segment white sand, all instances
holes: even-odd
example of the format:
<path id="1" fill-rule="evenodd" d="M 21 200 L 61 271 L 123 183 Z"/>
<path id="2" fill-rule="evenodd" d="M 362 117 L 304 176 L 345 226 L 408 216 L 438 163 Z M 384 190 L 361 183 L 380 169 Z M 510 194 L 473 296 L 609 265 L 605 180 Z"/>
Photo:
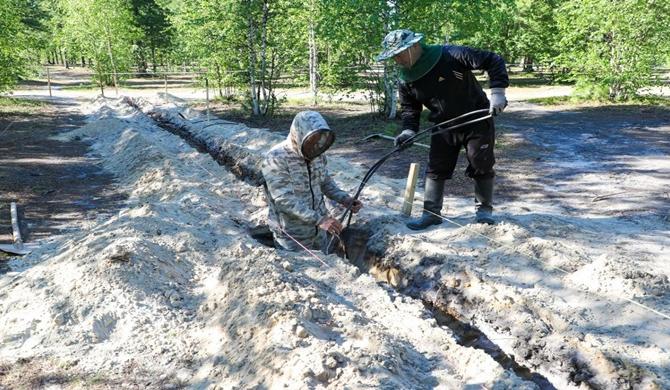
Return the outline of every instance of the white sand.
<path id="1" fill-rule="evenodd" d="M 85 378 L 72 387 L 86 387 L 88 378 L 101 376 L 131 381 L 140 377 L 153 378 L 148 387 L 165 387 L 184 384 L 194 388 L 300 387 L 460 388 L 469 385 L 503 388 L 534 387 L 502 368 L 483 351 L 458 346 L 451 331 L 438 326 L 419 301 L 404 297 L 335 257 L 324 257 L 328 268 L 304 253 L 289 253 L 259 246 L 244 231 L 250 219 L 263 219 L 260 189 L 244 184 L 205 155 L 199 154 L 178 138 L 152 125 L 150 120 L 121 101 L 96 100 L 88 109 L 91 123 L 64 136 L 90 138 L 93 151 L 103 157 L 104 167 L 118 176 L 118 185 L 129 193 L 127 205 L 109 219 L 101 218 L 45 245 L 26 258 L 10 263 L 19 271 L 0 276 L 0 362 L 10 364 L 22 358 L 42 359 Z M 260 153 L 268 144 L 256 147 Z"/>

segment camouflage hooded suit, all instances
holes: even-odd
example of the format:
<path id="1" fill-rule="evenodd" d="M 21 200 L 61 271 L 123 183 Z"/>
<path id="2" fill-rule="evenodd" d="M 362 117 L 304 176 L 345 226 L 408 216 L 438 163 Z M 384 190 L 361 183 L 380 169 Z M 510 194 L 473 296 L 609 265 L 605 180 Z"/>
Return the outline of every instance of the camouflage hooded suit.
<path id="1" fill-rule="evenodd" d="M 274 146 L 266 155 L 262 164 L 262 172 L 265 179 L 269 209 L 270 228 L 277 244 L 287 250 L 297 250 L 301 248 L 294 240 L 311 249 L 321 249 L 326 233 L 317 226 L 328 214 L 323 195 L 342 205 L 349 198 L 347 193 L 340 189 L 329 175 L 325 156 L 322 154 L 310 161 L 305 158 L 301 152 L 303 142 L 310 132 L 322 129 L 330 129 L 323 117 L 315 111 L 302 111 L 295 116 L 286 140 Z"/>

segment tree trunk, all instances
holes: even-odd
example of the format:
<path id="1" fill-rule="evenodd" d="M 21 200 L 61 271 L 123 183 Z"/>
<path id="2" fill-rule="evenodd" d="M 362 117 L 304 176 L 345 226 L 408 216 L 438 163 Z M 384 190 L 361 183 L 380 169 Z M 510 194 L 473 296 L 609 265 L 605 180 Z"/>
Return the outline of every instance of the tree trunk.
<path id="1" fill-rule="evenodd" d="M 144 49 L 140 49 L 138 69 L 139 73 L 147 73 L 148 64 L 147 63 Z"/>
<path id="2" fill-rule="evenodd" d="M 389 119 L 395 119 L 397 112 L 397 75 L 394 68 L 390 67 L 388 60 L 384 66 L 383 80 L 384 88 L 384 111 Z M 399 0 L 389 0 L 386 2 L 387 8 L 383 9 L 382 14 L 385 21 L 385 31 L 388 32 L 396 29 L 398 24 Z"/>
<path id="3" fill-rule="evenodd" d="M 269 9 L 268 0 L 263 1 L 263 9 L 261 27 L 261 50 L 260 57 L 261 61 L 260 72 L 261 82 L 259 87 L 260 89 L 260 96 L 263 96 L 260 100 L 261 106 L 259 111 L 261 115 L 267 114 L 269 106 L 269 100 L 270 100 L 267 82 L 268 81 L 267 62 L 267 25 L 269 14 Z"/>
<path id="4" fill-rule="evenodd" d="M 532 72 L 534 69 L 533 64 L 533 60 L 531 56 L 524 56 L 523 59 L 523 71 L 526 72 Z"/>
<path id="5" fill-rule="evenodd" d="M 390 66 L 386 65 L 384 67 L 384 92 L 385 96 L 384 100 L 385 104 L 384 111 L 389 119 L 395 119 L 397 114 L 397 77 L 396 72 L 391 70 Z"/>
<path id="6" fill-rule="evenodd" d="M 63 65 L 63 66 L 65 65 L 65 61 L 63 55 L 62 50 L 59 46 L 57 49 L 57 56 L 59 60 L 59 64 Z"/>
<path id="7" fill-rule="evenodd" d="M 67 57 L 67 52 L 66 48 L 61 48 L 62 54 L 61 54 L 63 59 L 63 63 L 66 69 L 69 69 L 69 65 Z"/>
<path id="8" fill-rule="evenodd" d="M 83 56 L 81 56 L 81 61 L 82 67 L 85 67 L 86 66 L 85 57 Z"/>
<path id="9" fill-rule="evenodd" d="M 157 65 L 156 58 L 155 47 L 152 47 L 151 50 L 152 59 L 152 63 L 153 73 L 156 74 L 157 70 Z"/>
<path id="10" fill-rule="evenodd" d="M 219 95 L 222 99 L 224 97 L 222 91 L 222 76 L 220 66 L 218 62 L 219 61 L 215 62 L 215 71 L 217 83 L 218 93 L 219 91 Z"/>
<path id="11" fill-rule="evenodd" d="M 112 67 L 113 73 L 112 75 L 115 88 L 118 95 L 118 88 L 117 71 L 114 60 L 111 41 L 111 35 L 108 26 L 105 26 L 107 45 L 108 53 Z"/>
<path id="12" fill-rule="evenodd" d="M 316 11 L 314 5 L 314 0 L 310 1 L 310 15 L 308 35 L 309 45 L 309 67 L 310 89 L 313 96 L 313 105 L 317 107 L 318 101 L 318 84 L 317 86 L 318 78 L 318 56 L 315 32 L 315 28 L 314 15 Z"/>
<path id="13" fill-rule="evenodd" d="M 248 50 L 249 62 L 248 66 L 249 78 L 249 85 L 251 97 L 252 113 L 254 115 L 259 115 L 260 113 L 257 91 L 256 90 L 256 63 L 255 40 L 256 31 L 252 15 L 250 12 L 247 20 L 248 22 Z M 251 7 L 251 2 L 247 1 L 247 6 Z"/>
<path id="14" fill-rule="evenodd" d="M 615 39 L 614 33 L 611 32 L 607 34 L 608 42 L 610 50 L 610 70 L 615 76 L 613 81 L 611 81 L 608 89 L 609 99 L 612 101 L 616 101 L 623 95 L 622 86 L 617 76 L 620 72 L 620 62 L 618 54 L 617 47 L 615 43 Z"/>

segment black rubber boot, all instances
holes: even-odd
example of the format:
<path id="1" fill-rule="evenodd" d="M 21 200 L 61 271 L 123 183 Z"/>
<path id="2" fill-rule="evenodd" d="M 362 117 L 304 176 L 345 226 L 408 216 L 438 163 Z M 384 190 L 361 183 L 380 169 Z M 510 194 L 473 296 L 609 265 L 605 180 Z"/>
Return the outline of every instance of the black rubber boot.
<path id="1" fill-rule="evenodd" d="M 439 217 L 443 202 L 443 193 L 445 180 L 436 180 L 427 178 L 425 183 L 424 202 L 424 210 L 420 218 L 409 221 L 406 225 L 409 229 L 416 230 L 423 230 L 433 225 L 441 224 L 444 221 Z"/>
<path id="2" fill-rule="evenodd" d="M 475 219 L 476 223 L 483 223 L 492 225 L 496 222 L 493 218 L 493 211 L 492 202 L 493 198 L 494 178 L 480 178 L 475 180 Z"/>

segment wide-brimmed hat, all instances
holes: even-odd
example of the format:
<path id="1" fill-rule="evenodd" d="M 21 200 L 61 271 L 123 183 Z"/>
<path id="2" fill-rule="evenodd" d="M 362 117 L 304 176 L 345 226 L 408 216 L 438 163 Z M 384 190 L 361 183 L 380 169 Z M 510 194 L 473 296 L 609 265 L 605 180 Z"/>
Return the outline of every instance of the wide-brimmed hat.
<path id="1" fill-rule="evenodd" d="M 382 61 L 392 57 L 412 46 L 415 43 L 420 41 L 425 36 L 422 34 L 413 32 L 413 31 L 405 29 L 390 31 L 384 39 L 382 43 L 383 51 L 375 57 L 375 61 Z"/>

